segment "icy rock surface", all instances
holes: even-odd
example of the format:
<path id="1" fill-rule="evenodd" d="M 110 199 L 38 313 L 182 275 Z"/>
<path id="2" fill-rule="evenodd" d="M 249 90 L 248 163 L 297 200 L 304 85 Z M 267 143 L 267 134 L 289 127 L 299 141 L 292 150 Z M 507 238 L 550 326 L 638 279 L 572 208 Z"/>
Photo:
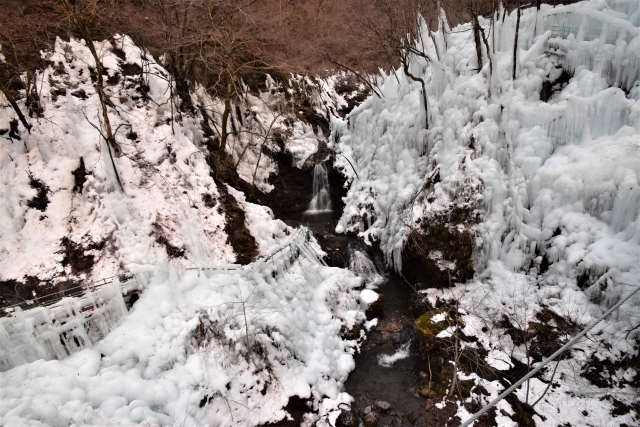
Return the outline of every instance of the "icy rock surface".
<path id="1" fill-rule="evenodd" d="M 358 276 L 364 279 L 366 287 L 374 290 L 378 285 L 384 281 L 384 279 L 378 272 L 373 262 L 365 252 L 357 250 L 351 250 L 349 261 L 349 269 Z"/>

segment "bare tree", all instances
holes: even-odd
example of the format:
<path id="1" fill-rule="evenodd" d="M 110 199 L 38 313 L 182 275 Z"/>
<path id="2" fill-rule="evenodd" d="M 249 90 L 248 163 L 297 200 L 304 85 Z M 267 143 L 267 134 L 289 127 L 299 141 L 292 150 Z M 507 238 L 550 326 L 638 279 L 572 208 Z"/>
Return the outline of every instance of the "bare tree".
<path id="1" fill-rule="evenodd" d="M 118 172 L 113 155 L 112 150 L 115 151 L 116 155 L 120 153 L 120 149 L 111 126 L 108 111 L 108 99 L 104 89 L 104 85 L 103 72 L 106 72 L 102 64 L 101 59 L 94 45 L 90 29 L 92 25 L 99 17 L 101 10 L 99 9 L 96 1 L 88 0 L 61 0 L 70 22 L 70 27 L 79 33 L 83 39 L 94 60 L 96 68 L 96 91 L 99 97 L 102 115 L 102 125 L 105 132 L 100 132 L 101 136 L 105 139 L 109 155 L 119 187 L 124 192 L 123 185 Z"/>
<path id="2" fill-rule="evenodd" d="M 16 113 L 19 119 L 27 130 L 30 131 L 31 127 L 32 127 L 29 123 L 16 102 L 15 99 L 6 86 L 5 86 L 0 79 L 0 90 L 12 107 Z"/>
<path id="3" fill-rule="evenodd" d="M 172 32 L 167 33 L 171 68 L 179 70 L 182 75 L 200 81 L 210 95 L 220 99 L 223 103 L 223 109 L 220 119 L 220 142 L 218 148 L 221 154 L 225 152 L 229 136 L 234 133 L 229 128 L 229 120 L 234 101 L 242 97 L 246 89 L 245 80 L 272 70 L 280 71 L 294 69 L 281 56 L 273 53 L 276 50 L 263 35 L 263 31 L 260 27 L 266 23 L 256 23 L 251 14 L 255 0 L 240 2 L 232 0 L 193 0 L 185 4 L 177 1 L 157 0 L 172 8 L 182 20 L 177 35 Z"/>
<path id="4" fill-rule="evenodd" d="M 520 20 L 521 14 L 520 1 L 518 0 L 517 11 L 517 16 L 515 32 L 514 40 L 513 55 L 512 74 L 512 78 L 514 81 L 516 77 L 517 67 L 517 56 L 518 42 L 519 30 Z"/>
<path id="5" fill-rule="evenodd" d="M 434 15 L 435 4 L 429 0 L 373 0 L 368 2 L 357 3 L 358 13 L 353 15 L 360 17 L 355 20 L 355 31 L 358 35 L 361 43 L 356 47 L 363 50 L 365 55 L 377 56 L 390 64 L 400 64 L 405 75 L 413 81 L 420 83 L 422 98 L 425 110 L 425 128 L 429 127 L 429 115 L 428 98 L 425 80 L 411 71 L 411 64 L 417 57 L 430 63 L 433 59 L 424 48 L 423 32 L 426 16 Z M 370 69 L 369 73 L 374 76 L 377 70 Z"/>

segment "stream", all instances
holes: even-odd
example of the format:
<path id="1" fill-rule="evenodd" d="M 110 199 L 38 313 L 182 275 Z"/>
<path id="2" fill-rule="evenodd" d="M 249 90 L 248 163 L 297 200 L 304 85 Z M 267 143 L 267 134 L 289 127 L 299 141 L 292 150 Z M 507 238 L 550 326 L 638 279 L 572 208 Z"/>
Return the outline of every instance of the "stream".
<path id="1" fill-rule="evenodd" d="M 420 380 L 428 375 L 428 368 L 419 355 L 413 327 L 413 317 L 409 307 L 415 292 L 396 272 L 386 270 L 381 254 L 368 247 L 355 236 L 338 234 L 334 231 L 341 214 L 341 209 L 331 202 L 327 170 L 323 164 L 316 164 L 313 173 L 313 193 L 309 196 L 308 209 L 303 212 L 289 212 L 281 209 L 277 217 L 292 227 L 308 224 L 327 255 L 328 265 L 350 269 L 365 280 L 366 287 L 384 295 L 385 301 L 382 313 L 377 314 L 377 324 L 366 331 L 366 339 L 361 343 L 360 350 L 355 356 L 356 365 L 345 384 L 345 389 L 354 399 L 350 412 L 343 411 L 337 422 L 338 426 L 356 427 L 428 425 L 430 420 L 425 408 L 425 400 L 419 396 Z M 298 425 L 301 415 L 308 410 L 304 400 L 293 397 L 286 408 L 293 416 L 295 421 L 282 421 L 273 425 L 282 426 Z"/>

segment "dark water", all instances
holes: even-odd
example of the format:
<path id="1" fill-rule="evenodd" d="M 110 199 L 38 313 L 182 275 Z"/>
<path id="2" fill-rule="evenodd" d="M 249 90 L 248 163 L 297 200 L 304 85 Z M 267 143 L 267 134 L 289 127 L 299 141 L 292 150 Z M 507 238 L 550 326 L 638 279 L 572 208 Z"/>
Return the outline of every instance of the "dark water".
<path id="1" fill-rule="evenodd" d="M 351 372 L 344 389 L 356 399 L 351 409 L 360 417 L 366 408 L 378 401 L 384 401 L 392 405 L 388 411 L 378 411 L 380 418 L 379 425 L 411 426 L 415 424 L 424 412 L 425 401 L 418 396 L 419 384 L 419 372 L 421 361 L 414 341 L 413 320 L 409 312 L 409 304 L 414 292 L 397 274 L 391 273 L 386 277 L 386 281 L 378 287 L 377 292 L 385 295 L 385 305 L 383 315 L 378 321 L 378 325 L 368 333 L 367 341 L 361 348 L 361 352 L 355 356 L 356 368 Z M 390 367 L 381 366 L 378 359 L 381 355 L 390 355 L 395 353 L 409 341 L 409 357 L 395 361 Z"/>
<path id="2" fill-rule="evenodd" d="M 280 216 L 279 219 L 283 220 L 288 226 L 297 227 L 301 225 L 308 225 L 313 231 L 316 236 L 321 236 L 346 238 L 349 240 L 354 240 L 356 238 L 339 235 L 340 236 L 335 236 L 334 230 L 339 218 L 339 213 L 332 211 L 323 211 L 319 212 L 312 212 L 294 213 Z"/>
<path id="3" fill-rule="evenodd" d="M 425 400 L 418 396 L 421 361 L 417 351 L 413 328 L 413 318 L 408 307 L 415 291 L 396 273 L 384 273 L 385 281 L 375 290 L 385 296 L 385 304 L 382 316 L 378 320 L 378 324 L 367 333 L 367 339 L 362 345 L 360 351 L 355 357 L 356 367 L 350 374 L 344 390 L 355 398 L 351 410 L 360 420 L 363 416 L 365 409 L 379 401 L 390 403 L 390 409 L 386 411 L 377 411 L 379 418 L 379 426 L 405 426 L 420 425 L 420 416 L 424 414 Z M 302 224 L 309 225 L 319 239 L 341 241 L 347 248 L 347 259 L 351 250 L 365 250 L 365 245 L 354 236 L 336 235 L 334 231 L 339 216 L 332 212 L 292 215 L 284 219 L 289 225 L 296 226 Z M 392 355 L 408 343 L 409 357 L 395 361 L 390 367 L 381 366 L 378 359 L 381 355 Z"/>

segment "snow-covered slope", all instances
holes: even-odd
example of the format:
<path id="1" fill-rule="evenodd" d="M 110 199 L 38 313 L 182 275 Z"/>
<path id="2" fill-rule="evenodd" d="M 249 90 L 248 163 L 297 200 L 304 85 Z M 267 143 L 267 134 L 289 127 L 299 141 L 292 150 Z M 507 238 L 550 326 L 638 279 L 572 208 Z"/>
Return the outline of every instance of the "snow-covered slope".
<path id="1" fill-rule="evenodd" d="M 367 241 L 378 241 L 390 264 L 401 271 L 404 247 L 410 230 L 423 230 L 457 208 L 466 209 L 477 219 L 453 225 L 452 234 L 472 229 L 476 278 L 466 287 L 460 285 L 454 293 L 428 291 L 431 296 L 460 297 L 469 313 L 488 310 L 491 320 L 528 307 L 531 322 L 544 306 L 582 325 L 640 285 L 640 47 L 638 2 L 594 1 L 553 8 L 544 4 L 538 13 L 534 8 L 522 10 L 518 43 L 516 79 L 511 80 L 516 13 L 497 15 L 494 35 L 490 19 L 481 19 L 490 46 L 495 45 L 495 52 L 488 52 L 483 44 L 484 66 L 479 73 L 470 23 L 451 30 L 444 24 L 434 33 L 425 28 L 417 46 L 429 59 L 414 57 L 409 71 L 426 80 L 430 128 L 425 129 L 426 116 L 419 83 L 408 78 L 401 70 L 384 78 L 380 87 L 382 98 L 372 96 L 345 119 L 333 119 L 334 147 L 351 161 L 358 175 L 341 155 L 336 162 L 351 179 L 345 210 L 336 231 L 357 232 Z M 634 340 L 639 330 L 624 335 L 638 324 L 640 297 L 636 294 L 600 332 L 595 345 L 582 344 L 580 361 L 567 362 L 566 371 L 580 372 L 588 358 L 618 360 L 638 354 Z M 607 391 L 593 387 L 597 392 L 580 404 L 599 408 L 590 418 L 568 411 L 558 416 L 555 404 L 541 404 L 537 409 L 553 420 L 547 425 L 570 423 L 594 425 L 609 416 L 610 403 L 597 400 Z M 485 342 L 487 350 L 499 347 L 508 361 L 509 349 L 519 347 L 498 333 Z M 631 377 L 608 377 L 625 394 Z M 583 387 L 579 377 L 567 387 L 575 395 Z M 434 261 L 447 261 L 435 250 L 426 255 Z M 479 328 L 464 333 L 482 336 Z M 513 356 L 523 361 L 522 352 Z M 634 421 L 619 419 L 614 424 Z M 563 390 L 550 399 L 565 395 Z"/>
<path id="2" fill-rule="evenodd" d="M 0 215 L 0 275 L 2 282 L 33 277 L 50 284 L 87 281 L 126 272 L 134 273 L 145 289 L 127 317 L 103 340 L 62 360 L 40 360 L 0 373 L 0 424 L 8 426 L 130 425 L 243 426 L 277 421 L 287 415 L 283 408 L 291 396 L 307 397 L 317 417 L 326 416 L 351 398 L 340 390 L 354 364 L 355 341 L 342 340 L 340 333 L 365 320 L 357 289 L 362 281 L 347 270 L 327 267 L 299 255 L 288 243 L 296 231 L 274 217 L 268 208 L 248 203 L 241 192 L 213 181 L 207 160 L 200 114 L 180 114 L 171 101 L 170 78 L 163 68 L 125 37 L 115 37 L 113 42 L 95 43 L 108 74 L 109 117 L 123 154 L 114 158 L 125 191 L 120 191 L 104 140 L 100 137 L 101 119 L 98 98 L 92 80 L 94 62 L 83 42 L 59 40 L 47 58 L 53 64 L 37 76 L 44 117 L 29 119 L 34 128 L 0 136 Z M 237 259 L 225 233 L 228 217 L 222 198 L 230 196 L 244 213 L 244 224 L 256 241 L 259 256 L 270 256 L 284 245 L 279 254 L 236 271 L 228 265 Z M 313 128 L 302 126 L 290 135 L 302 159 L 318 147 Z M 248 95 L 246 100 L 256 122 L 265 123 L 281 116 L 256 96 Z M 251 182 L 258 157 L 249 155 L 237 166 L 241 177 Z M 15 113 L 4 103 L 0 109 L 0 129 L 9 130 Z M 220 103 L 196 92 L 193 100 L 211 111 L 220 107 Z M 271 170 L 261 164 L 256 185 L 264 185 Z M 307 237 L 310 250 L 321 251 L 311 236 Z M 224 270 L 193 270 L 224 265 Z M 239 155 L 232 144 L 228 154 Z"/>
<path id="3" fill-rule="evenodd" d="M 71 39 L 69 43 L 59 40 L 53 52 L 46 55 L 52 66 L 39 73 L 38 78 L 44 117 L 31 119 L 31 133 L 21 132 L 21 140 L 0 137 L 0 177 L 2 181 L 0 203 L 3 221 L 0 238 L 2 280 L 21 279 L 26 275 L 56 281 L 71 278 L 95 279 L 125 272 L 138 272 L 168 261 L 167 244 L 184 254 L 181 263 L 188 264 L 234 261 L 235 257 L 223 229 L 225 217 L 219 206 L 219 194 L 199 145 L 202 135 L 195 119 L 184 116 L 182 122 L 170 123 L 171 111 L 168 74 L 124 36 L 114 41 L 125 56 L 120 60 L 108 41 L 97 45 L 111 82 L 106 89 L 112 103 L 110 110 L 111 123 L 123 155 L 114 159 L 124 185 L 124 192 L 119 190 L 105 144 L 98 130 L 102 126 L 98 98 L 91 79 L 93 61 L 85 44 Z M 62 266 L 67 250 L 62 241 L 85 257 L 93 257 L 93 264 L 75 272 L 72 259 Z M 31 178 L 45 187 L 48 203 L 36 208 L 29 208 L 29 201 L 38 195 L 30 182 Z M 8 106 L 0 109 L 0 129 L 7 129 L 14 113 Z M 86 172 L 79 169 L 81 158 Z"/>

